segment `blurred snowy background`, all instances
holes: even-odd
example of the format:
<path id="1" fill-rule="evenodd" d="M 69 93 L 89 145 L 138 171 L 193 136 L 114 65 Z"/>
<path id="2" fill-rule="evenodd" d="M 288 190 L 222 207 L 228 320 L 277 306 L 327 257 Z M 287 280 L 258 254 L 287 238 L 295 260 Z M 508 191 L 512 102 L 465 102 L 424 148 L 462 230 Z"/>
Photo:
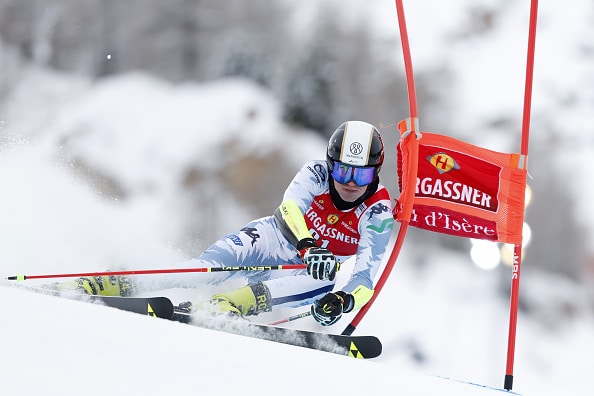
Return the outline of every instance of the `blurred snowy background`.
<path id="1" fill-rule="evenodd" d="M 18 273 L 30 274 L 169 267 L 198 254 L 218 237 L 253 218 L 272 213 L 287 184 L 304 161 L 323 157 L 327 138 L 339 123 L 352 118 L 380 126 L 388 152 L 381 179 L 397 198 L 394 149 L 397 141 L 394 123 L 409 115 L 395 5 L 387 0 L 168 1 L 159 1 L 0 0 L 0 261 L 4 277 Z M 534 194 L 526 216 L 533 233 L 523 258 L 514 387 L 520 393 L 542 395 L 554 389 L 579 390 L 593 389 L 594 317 L 594 211 L 591 203 L 594 187 L 588 164 L 594 153 L 594 43 L 594 3 L 578 0 L 567 6 L 541 0 L 539 8 L 529 154 L 530 186 Z M 389 364 L 501 388 L 505 369 L 511 270 L 503 257 L 489 270 L 480 269 L 471 261 L 469 241 L 411 229 L 395 270 L 382 295 L 361 326 L 361 331 L 376 334 L 383 339 Z M 404 1 L 414 67 L 422 129 L 445 134 L 494 150 L 518 152 L 522 118 L 528 23 L 530 2 L 492 0 Z"/>

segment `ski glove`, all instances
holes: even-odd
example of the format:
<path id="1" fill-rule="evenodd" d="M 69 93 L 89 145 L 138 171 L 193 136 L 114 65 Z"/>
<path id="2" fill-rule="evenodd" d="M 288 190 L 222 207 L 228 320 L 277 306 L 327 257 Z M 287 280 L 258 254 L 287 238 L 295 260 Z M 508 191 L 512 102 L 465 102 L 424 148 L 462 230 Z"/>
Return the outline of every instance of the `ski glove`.
<path id="1" fill-rule="evenodd" d="M 336 273 L 339 269 L 340 265 L 335 256 L 327 249 L 318 247 L 313 239 L 314 238 L 306 238 L 298 242 L 297 247 L 303 260 L 307 267 L 307 273 L 315 279 L 332 281 L 335 279 Z"/>
<path id="2" fill-rule="evenodd" d="M 329 326 L 337 322 L 341 318 L 342 314 L 352 311 L 354 304 L 354 297 L 350 294 L 340 291 L 327 294 L 315 302 L 311 307 L 311 313 L 314 319 L 323 326 Z"/>

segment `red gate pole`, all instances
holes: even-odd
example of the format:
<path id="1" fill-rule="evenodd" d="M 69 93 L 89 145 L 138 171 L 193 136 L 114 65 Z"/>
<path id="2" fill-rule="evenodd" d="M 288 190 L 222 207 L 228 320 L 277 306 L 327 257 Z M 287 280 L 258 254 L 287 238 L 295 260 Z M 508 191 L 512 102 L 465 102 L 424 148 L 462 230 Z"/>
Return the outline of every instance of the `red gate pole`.
<path id="1" fill-rule="evenodd" d="M 529 136 L 531 105 L 534 63 L 535 43 L 537 19 L 538 0 L 531 0 L 528 42 L 526 74 L 523 116 L 521 144 L 521 154 L 527 162 Z M 511 391 L 513 384 L 513 372 L 515 348 L 519 294 L 520 276 L 522 249 L 522 245 L 515 245 L 512 272 L 510 303 L 510 314 L 507 357 L 506 370 L 504 382 L 504 388 Z"/>
<path id="2" fill-rule="evenodd" d="M 415 144 L 411 144 L 410 157 L 405 163 L 410 166 L 409 179 L 404 186 L 402 194 L 400 198 L 403 205 L 400 215 L 399 215 L 401 223 L 396 241 L 387 263 L 374 288 L 374 294 L 370 301 L 361 308 L 352 320 L 342 332 L 343 335 L 349 335 L 353 333 L 357 326 L 366 314 L 377 298 L 386 282 L 394 266 L 404 241 L 405 236 L 408 228 L 413 202 L 415 192 L 414 187 L 405 187 L 408 186 L 415 186 L 418 162 L 418 142 Z M 420 131 L 418 123 L 416 95 L 411 57 L 402 0 L 395 0 L 403 52 L 404 58 L 410 114 L 407 131 L 400 139 L 416 139 L 417 135 Z"/>

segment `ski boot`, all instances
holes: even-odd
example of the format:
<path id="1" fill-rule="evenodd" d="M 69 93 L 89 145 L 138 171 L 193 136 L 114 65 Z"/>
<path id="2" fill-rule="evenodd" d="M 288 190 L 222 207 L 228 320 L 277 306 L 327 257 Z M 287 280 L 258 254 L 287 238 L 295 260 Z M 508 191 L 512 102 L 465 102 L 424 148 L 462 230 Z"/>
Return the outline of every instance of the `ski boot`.
<path id="1" fill-rule="evenodd" d="M 271 310 L 272 306 L 270 293 L 267 286 L 260 282 L 255 284 L 251 284 L 236 290 L 230 292 L 218 294 L 212 297 L 210 301 L 193 305 L 191 301 L 182 302 L 175 308 L 180 312 L 188 313 L 201 312 L 206 312 L 214 316 L 222 315 L 231 318 L 243 318 L 247 316 L 258 315 L 259 313 Z"/>
<path id="2" fill-rule="evenodd" d="M 71 281 L 52 285 L 55 290 L 62 292 L 67 292 L 74 291 L 89 295 L 112 296 L 116 296 L 127 297 L 133 294 L 133 287 L 129 278 L 124 276 L 115 276 L 110 276 L 82 277 Z"/>

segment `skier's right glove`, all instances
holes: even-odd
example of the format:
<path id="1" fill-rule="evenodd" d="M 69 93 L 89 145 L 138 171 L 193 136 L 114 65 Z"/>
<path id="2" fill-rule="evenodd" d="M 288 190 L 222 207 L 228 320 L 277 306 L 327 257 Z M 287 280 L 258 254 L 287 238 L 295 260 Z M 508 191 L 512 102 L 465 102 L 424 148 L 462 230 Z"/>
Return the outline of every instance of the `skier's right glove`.
<path id="1" fill-rule="evenodd" d="M 311 307 L 311 313 L 314 319 L 323 326 L 329 326 L 337 322 L 341 318 L 342 314 L 350 312 L 354 306 L 354 298 L 351 294 L 340 291 L 327 294 L 315 302 Z"/>
<path id="2" fill-rule="evenodd" d="M 332 252 L 327 249 L 319 247 L 316 245 L 313 239 L 308 238 L 299 242 L 298 247 L 303 260 L 307 267 L 307 273 L 315 279 L 320 280 L 326 280 L 333 281 L 336 276 L 336 272 L 340 269 L 340 264 Z"/>

